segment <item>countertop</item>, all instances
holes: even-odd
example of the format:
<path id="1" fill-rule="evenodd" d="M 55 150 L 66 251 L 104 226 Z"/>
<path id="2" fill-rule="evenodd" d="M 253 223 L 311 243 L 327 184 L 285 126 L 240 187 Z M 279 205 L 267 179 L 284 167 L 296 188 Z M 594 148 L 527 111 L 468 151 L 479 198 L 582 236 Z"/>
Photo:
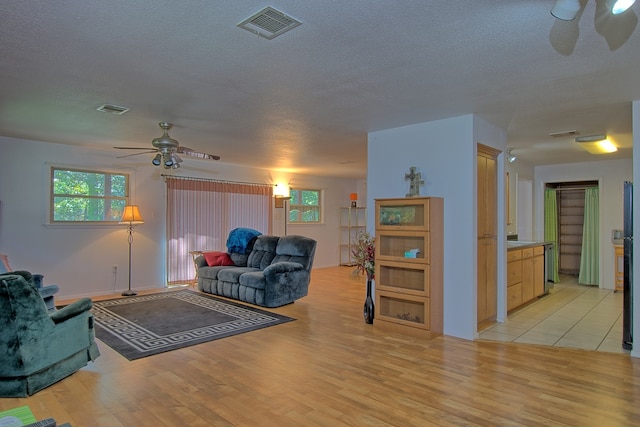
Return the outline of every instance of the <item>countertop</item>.
<path id="1" fill-rule="evenodd" d="M 545 241 L 507 241 L 507 251 L 512 250 L 535 247 L 549 244 L 553 244 L 553 242 Z"/>

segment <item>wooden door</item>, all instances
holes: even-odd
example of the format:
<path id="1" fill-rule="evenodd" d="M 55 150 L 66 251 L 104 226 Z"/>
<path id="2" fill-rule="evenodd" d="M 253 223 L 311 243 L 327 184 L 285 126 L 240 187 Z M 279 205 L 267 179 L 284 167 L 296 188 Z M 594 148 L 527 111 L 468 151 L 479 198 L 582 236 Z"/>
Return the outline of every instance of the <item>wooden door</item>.
<path id="1" fill-rule="evenodd" d="M 534 279 L 533 277 L 534 285 L 534 297 L 540 296 L 544 294 L 544 289 L 546 280 L 545 273 L 545 265 L 544 254 L 538 254 L 534 255 L 533 262 L 533 271 Z"/>
<path id="2" fill-rule="evenodd" d="M 478 240 L 477 251 L 478 256 L 477 287 L 477 316 L 478 324 L 485 324 L 495 321 L 497 313 L 497 244 L 496 240 L 497 228 L 497 156 L 499 152 L 491 148 L 479 144 L 477 160 L 477 219 L 478 223 L 477 236 Z"/>

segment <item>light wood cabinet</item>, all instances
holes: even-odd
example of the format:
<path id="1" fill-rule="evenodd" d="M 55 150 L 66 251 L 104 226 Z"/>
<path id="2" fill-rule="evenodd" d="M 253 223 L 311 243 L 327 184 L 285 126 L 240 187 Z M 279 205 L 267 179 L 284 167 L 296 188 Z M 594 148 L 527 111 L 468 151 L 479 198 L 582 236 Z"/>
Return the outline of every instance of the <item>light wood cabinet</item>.
<path id="1" fill-rule="evenodd" d="M 375 276 L 376 284 L 376 320 L 389 327 L 398 328 L 430 337 L 442 334 L 443 326 L 443 198 L 415 197 L 414 198 L 380 199 L 375 200 L 376 230 Z"/>
<path id="2" fill-rule="evenodd" d="M 496 238 L 497 232 L 497 159 L 498 151 L 489 147 L 478 144 L 477 161 L 477 222 L 478 226 L 477 233 L 478 240 L 477 251 L 477 321 L 479 326 L 491 323 L 495 321 L 497 314 L 497 242 Z"/>
<path id="3" fill-rule="evenodd" d="M 538 246 L 530 247 L 519 249 L 510 249 L 507 253 L 507 310 L 510 311 L 537 298 L 544 293 L 544 246 Z"/>
<path id="4" fill-rule="evenodd" d="M 621 245 L 614 245 L 615 275 L 615 291 L 623 291 L 624 285 L 624 247 Z"/>

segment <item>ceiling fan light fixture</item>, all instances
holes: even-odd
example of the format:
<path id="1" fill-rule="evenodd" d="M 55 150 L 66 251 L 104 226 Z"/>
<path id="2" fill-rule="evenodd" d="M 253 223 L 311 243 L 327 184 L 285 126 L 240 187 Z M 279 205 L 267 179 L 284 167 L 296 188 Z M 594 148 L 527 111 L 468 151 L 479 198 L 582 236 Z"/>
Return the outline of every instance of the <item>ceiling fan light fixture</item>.
<path id="1" fill-rule="evenodd" d="M 508 155 L 507 159 L 509 163 L 513 163 L 517 158 L 518 157 L 512 154 L 512 149 L 508 149 Z"/>
<path id="2" fill-rule="evenodd" d="M 608 8 L 613 15 L 617 15 L 622 13 L 629 9 L 635 2 L 635 0 L 607 0 L 606 4 Z"/>
<path id="3" fill-rule="evenodd" d="M 159 152 L 154 158 L 152 161 L 152 164 L 156 166 L 158 166 L 161 164 L 162 160 L 162 156 Z"/>
<path id="4" fill-rule="evenodd" d="M 579 0 L 557 0 L 555 4 L 551 10 L 551 14 L 556 18 L 565 21 L 572 21 L 577 15 L 580 10 L 580 4 Z"/>

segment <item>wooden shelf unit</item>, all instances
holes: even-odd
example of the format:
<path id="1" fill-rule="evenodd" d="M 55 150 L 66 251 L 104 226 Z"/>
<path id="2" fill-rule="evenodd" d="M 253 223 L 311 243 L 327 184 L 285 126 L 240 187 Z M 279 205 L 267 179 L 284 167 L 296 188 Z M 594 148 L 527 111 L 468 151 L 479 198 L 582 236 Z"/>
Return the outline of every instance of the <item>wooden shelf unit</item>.
<path id="1" fill-rule="evenodd" d="M 339 265 L 344 266 L 355 266 L 355 261 L 352 252 L 354 248 L 354 242 L 357 236 L 358 232 L 366 231 L 366 207 L 340 207 L 339 252 Z"/>
<path id="2" fill-rule="evenodd" d="M 432 197 L 413 197 L 415 198 L 377 199 L 376 204 L 376 270 L 375 274 L 376 284 L 376 321 L 394 327 L 431 338 L 442 334 L 443 322 L 443 199 Z M 414 258 L 409 252 L 412 249 L 419 249 Z"/>

